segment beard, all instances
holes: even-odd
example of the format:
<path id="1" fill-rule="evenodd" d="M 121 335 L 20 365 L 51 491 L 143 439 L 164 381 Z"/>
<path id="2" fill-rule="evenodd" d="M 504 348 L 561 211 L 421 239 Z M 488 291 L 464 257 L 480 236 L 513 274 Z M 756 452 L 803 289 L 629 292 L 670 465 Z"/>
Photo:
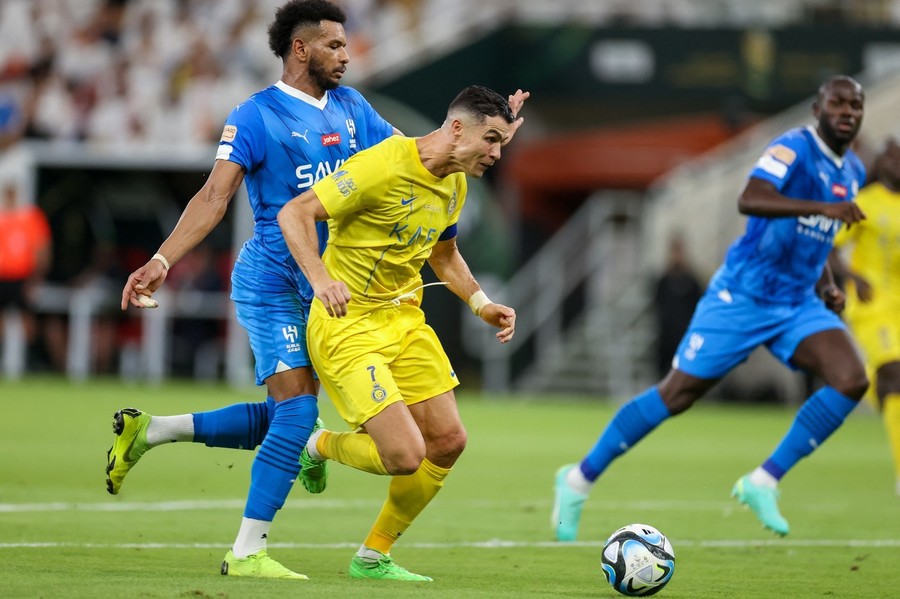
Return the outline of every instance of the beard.
<path id="1" fill-rule="evenodd" d="M 308 69 L 309 74 L 314 84 L 324 91 L 335 89 L 339 86 L 339 82 L 334 80 L 330 73 L 326 70 L 321 61 L 314 57 L 310 58 Z"/>

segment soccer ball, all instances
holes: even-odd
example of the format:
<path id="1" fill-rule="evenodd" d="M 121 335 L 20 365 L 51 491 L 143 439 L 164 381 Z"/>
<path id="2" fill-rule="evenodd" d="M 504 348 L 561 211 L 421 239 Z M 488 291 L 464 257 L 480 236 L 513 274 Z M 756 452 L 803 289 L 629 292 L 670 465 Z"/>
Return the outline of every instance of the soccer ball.
<path id="1" fill-rule="evenodd" d="M 668 538 L 655 528 L 649 525 L 636 523 L 618 529 L 609 537 L 604 546 L 601 559 L 603 571 L 608 583 L 619 593 L 629 596 L 648 596 L 659 592 L 670 580 L 674 572 L 674 550 Z"/>

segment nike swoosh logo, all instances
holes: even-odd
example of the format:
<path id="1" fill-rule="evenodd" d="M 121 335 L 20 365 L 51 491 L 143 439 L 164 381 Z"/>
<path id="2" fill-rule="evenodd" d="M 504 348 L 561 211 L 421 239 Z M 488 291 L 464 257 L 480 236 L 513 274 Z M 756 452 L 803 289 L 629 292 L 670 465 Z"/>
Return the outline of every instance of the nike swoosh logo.
<path id="1" fill-rule="evenodd" d="M 414 196 L 413 198 L 407 199 L 401 199 L 401 204 L 405 206 L 410 204 L 411 203 L 412 203 L 415 198 Z"/>

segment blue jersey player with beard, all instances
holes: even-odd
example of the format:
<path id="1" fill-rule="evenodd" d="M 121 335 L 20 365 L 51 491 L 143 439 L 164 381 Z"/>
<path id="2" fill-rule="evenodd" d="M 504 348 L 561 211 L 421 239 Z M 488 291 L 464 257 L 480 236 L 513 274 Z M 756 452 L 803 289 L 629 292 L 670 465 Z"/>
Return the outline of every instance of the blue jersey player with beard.
<path id="1" fill-rule="evenodd" d="M 216 447 L 259 449 L 252 466 L 250 488 L 239 533 L 222 566 L 222 575 L 306 579 L 268 556 L 266 542 L 272 521 L 298 476 L 309 491 L 316 493 L 325 489 L 325 465 L 300 455 L 317 421 L 316 386 L 306 345 L 307 314 L 313 293 L 286 246 L 276 218 L 281 206 L 337 169 L 352 155 L 397 133 L 356 90 L 338 85 L 348 63 L 343 10 L 324 0 L 291 0 L 278 9 L 269 30 L 269 47 L 284 62 L 281 80 L 239 105 L 228 118 L 209 179 L 189 203 L 175 228 L 150 261 L 130 275 L 122 294 L 122 306 L 153 307 L 150 297 L 164 282 L 168 269 L 200 243 L 221 220 L 230 200 L 242 182 L 246 185 L 255 221 L 253 237 L 243 245 L 232 274 L 232 294 L 238 320 L 247 331 L 256 362 L 256 383 L 267 385 L 267 401 L 233 405 L 211 412 L 155 417 L 130 407 L 114 414 L 115 441 L 108 454 L 107 483 L 109 493 L 117 494 L 127 473 L 147 450 L 164 442 L 193 441 Z M 324 248 L 326 229 L 323 222 L 320 241 Z"/>
<path id="2" fill-rule="evenodd" d="M 662 380 L 621 407 L 582 461 L 557 470 L 552 524 L 558 541 L 575 541 L 583 506 L 594 483 L 615 458 L 627 451 L 669 417 L 682 413 L 761 344 L 789 368 L 802 369 L 819 377 L 825 384 L 805 401 L 782 441 L 761 465 L 736 481 L 731 495 L 753 511 L 764 527 L 785 536 L 790 527 L 777 506 L 779 480 L 800 460 L 822 444 L 842 423 L 869 387 L 865 369 L 839 316 L 845 297 L 835 285 L 826 261 L 836 233 L 844 222 L 848 227 L 866 217 L 853 201 L 866 176 L 861 161 L 849 148 L 858 133 L 865 109 L 862 86 L 848 76 L 834 76 L 823 83 L 812 107 L 817 126 L 790 130 L 771 142 L 756 164 L 738 201 L 739 212 L 749 216 L 744 235 L 731 246 L 721 267 L 713 277 L 676 352 L 671 370 Z"/>

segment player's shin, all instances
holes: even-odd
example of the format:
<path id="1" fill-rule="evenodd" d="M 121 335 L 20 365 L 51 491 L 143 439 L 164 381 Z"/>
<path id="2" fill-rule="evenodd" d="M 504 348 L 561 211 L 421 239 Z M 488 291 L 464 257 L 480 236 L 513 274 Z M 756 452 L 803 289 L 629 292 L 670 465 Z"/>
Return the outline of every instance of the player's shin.
<path id="1" fill-rule="evenodd" d="M 269 396 L 265 402 L 235 404 L 220 409 L 193 414 L 194 442 L 203 443 L 210 447 L 218 447 L 253 450 L 262 443 L 275 412 L 275 400 Z"/>
<path id="2" fill-rule="evenodd" d="M 388 472 L 378 452 L 377 447 L 370 435 L 363 433 L 339 433 L 323 430 L 318 438 L 316 445 L 316 452 L 323 458 L 330 459 L 365 472 L 387 476 Z"/>
<path id="3" fill-rule="evenodd" d="M 900 496 L 900 394 L 889 394 L 884 398 L 883 411 L 883 417 L 893 458 L 897 485 L 897 492 Z"/>
<path id="4" fill-rule="evenodd" d="M 315 395 L 305 395 L 275 403 L 275 413 L 266 436 L 262 443 L 251 468 L 251 483 L 244 514 L 245 520 L 270 523 L 278 510 L 282 507 L 300 471 L 299 456 L 313 428 L 318 412 Z M 234 550 L 235 554 L 240 557 L 248 552 L 236 543 Z M 263 535 L 259 535 L 254 548 L 259 550 L 259 542 L 264 547 Z M 244 537 L 239 536 L 238 543 Z"/>
<path id="5" fill-rule="evenodd" d="M 365 541 L 365 546 L 385 554 L 389 553 L 392 546 L 407 529 L 414 520 L 443 487 L 444 480 L 451 470 L 436 466 L 426 458 L 415 473 L 409 475 L 392 477 L 388 497 Z"/>

